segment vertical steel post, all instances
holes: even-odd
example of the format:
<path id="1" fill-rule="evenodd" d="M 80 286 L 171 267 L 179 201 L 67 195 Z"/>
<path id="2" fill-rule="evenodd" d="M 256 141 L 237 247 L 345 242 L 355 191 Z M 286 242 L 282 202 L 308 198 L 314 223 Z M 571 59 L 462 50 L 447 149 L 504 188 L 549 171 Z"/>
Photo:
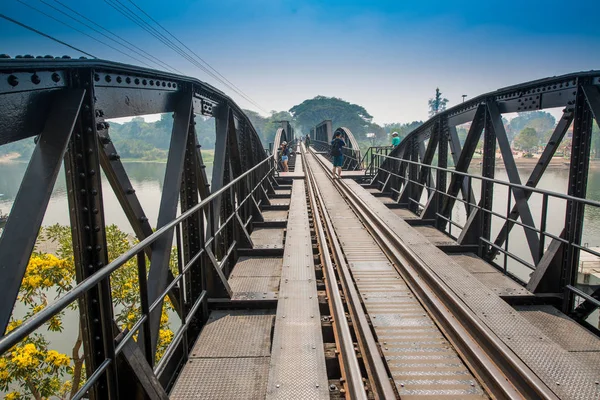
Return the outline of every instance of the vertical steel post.
<path id="1" fill-rule="evenodd" d="M 71 139 L 65 161 L 65 166 L 76 275 L 77 282 L 81 282 L 107 265 L 108 259 L 99 158 L 99 147 L 94 102 L 93 71 L 89 69 L 81 69 L 73 72 L 71 84 L 75 87 L 85 88 L 86 92 L 77 126 Z M 106 278 L 95 288 L 87 292 L 79 301 L 85 358 L 86 372 L 88 378 L 107 359 L 111 359 L 112 363 L 89 394 L 91 399 L 117 399 L 118 384 L 115 355 L 113 312 L 109 280 Z"/>
<path id="2" fill-rule="evenodd" d="M 447 169 L 448 167 L 448 149 L 449 139 L 448 118 L 445 114 L 440 120 L 439 127 L 438 159 L 437 167 Z M 439 230 L 442 226 L 442 221 L 436 214 L 441 214 L 443 201 L 443 193 L 445 193 L 447 189 L 447 172 L 445 171 L 437 170 L 436 174 L 436 187 L 437 193 L 435 193 L 435 201 L 433 209 L 435 210 L 436 226 Z"/>
<path id="3" fill-rule="evenodd" d="M 196 206 L 199 202 L 199 195 L 200 185 L 206 185 L 206 175 L 201 173 L 201 167 L 197 153 L 197 142 L 194 122 L 189 126 L 179 199 L 182 213 Z M 202 250 L 204 238 L 203 231 L 203 211 L 199 210 L 181 223 L 182 237 L 182 254 L 185 265 Z M 208 267 L 207 260 L 201 256 L 194 263 L 186 275 L 185 296 L 186 302 L 181 315 L 186 316 L 189 308 L 200 296 L 205 286 L 204 270 Z M 206 310 L 195 315 L 187 333 L 190 342 L 196 338 L 200 331 L 203 321 L 207 317 Z"/>
<path id="4" fill-rule="evenodd" d="M 568 194 L 575 197 L 584 198 L 586 195 L 592 134 L 592 113 L 584 92 L 583 86 L 588 83 L 589 77 L 578 82 L 575 104 L 575 108 L 570 168 L 569 173 Z M 565 238 L 570 243 L 581 244 L 585 206 L 578 202 L 568 200 L 567 204 L 565 224 Z M 576 285 L 579 260 L 579 249 L 569 245 L 564 253 L 562 265 L 561 280 L 561 289 L 568 285 Z M 573 310 L 574 297 L 571 292 L 566 290 L 563 305 L 563 311 L 569 313 Z"/>
<path id="5" fill-rule="evenodd" d="M 485 112 L 485 119 L 484 140 L 482 176 L 493 179 L 495 170 L 496 136 L 493 126 L 493 122 L 490 117 L 488 112 Z M 484 210 L 479 212 L 481 220 L 481 229 L 479 235 L 487 240 L 490 240 L 491 230 L 492 216 L 490 212 L 493 206 L 493 182 L 482 180 L 480 207 Z M 488 101 L 494 101 L 492 98 Z"/>

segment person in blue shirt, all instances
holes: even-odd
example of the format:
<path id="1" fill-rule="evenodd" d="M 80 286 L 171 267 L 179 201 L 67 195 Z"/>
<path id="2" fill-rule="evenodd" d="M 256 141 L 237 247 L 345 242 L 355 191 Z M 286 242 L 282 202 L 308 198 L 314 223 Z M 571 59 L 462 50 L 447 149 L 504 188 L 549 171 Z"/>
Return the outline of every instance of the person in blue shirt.
<path id="1" fill-rule="evenodd" d="M 400 139 L 398 135 L 398 132 L 393 132 L 392 135 L 392 146 L 395 147 L 399 145 L 401 140 Z"/>
<path id="2" fill-rule="evenodd" d="M 283 164 L 284 170 L 284 172 L 288 172 L 289 149 L 286 141 L 283 141 L 281 145 L 281 160 Z"/>
<path id="3" fill-rule="evenodd" d="M 341 174 L 343 163 L 344 158 L 342 148 L 346 145 L 344 141 L 341 137 L 341 133 L 337 132 L 334 138 L 331 143 L 331 155 L 333 159 L 333 179 L 336 179 L 336 170 L 338 171 L 337 176 L 338 179 L 341 178 Z"/>

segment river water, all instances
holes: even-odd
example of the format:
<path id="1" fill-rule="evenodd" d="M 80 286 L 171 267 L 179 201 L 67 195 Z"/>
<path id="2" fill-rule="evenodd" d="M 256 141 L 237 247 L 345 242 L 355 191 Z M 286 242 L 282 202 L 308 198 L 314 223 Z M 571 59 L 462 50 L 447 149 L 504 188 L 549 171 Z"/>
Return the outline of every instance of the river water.
<path id="1" fill-rule="evenodd" d="M 156 225 L 160 203 L 166 164 L 159 162 L 123 162 L 127 173 L 138 198 L 152 226 Z M 7 214 L 11 208 L 27 166 L 27 163 L 12 163 L 8 164 L 0 164 L 0 194 L 4 194 L 0 198 L 0 210 Z M 61 169 L 46 212 L 43 223 L 44 226 L 55 224 L 69 225 L 69 217 L 66 182 L 64 173 Z M 103 196 L 105 207 L 105 221 L 107 225 L 116 224 L 125 232 L 134 234 L 123 211 L 106 178 L 103 173 L 102 178 Z M 208 164 L 206 170 L 210 180 L 212 172 L 212 165 Z"/>

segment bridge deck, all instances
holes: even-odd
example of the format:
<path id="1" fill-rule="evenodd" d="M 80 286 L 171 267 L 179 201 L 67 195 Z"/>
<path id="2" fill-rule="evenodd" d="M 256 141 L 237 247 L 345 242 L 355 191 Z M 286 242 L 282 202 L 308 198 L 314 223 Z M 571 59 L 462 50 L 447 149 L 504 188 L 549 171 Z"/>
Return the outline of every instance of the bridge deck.
<path id="1" fill-rule="evenodd" d="M 254 309 L 218 309 L 212 312 L 171 392 L 173 399 L 235 399 L 278 398 L 330 399 L 325 340 L 321 315 L 305 185 L 306 167 L 312 170 L 361 299 L 397 392 L 403 399 L 424 398 L 487 399 L 482 386 L 413 293 L 355 213 L 332 184 L 316 160 L 326 161 L 323 156 L 308 154 L 308 166 L 303 166 L 301 157 L 297 157 L 294 171 L 278 178 L 285 183 L 277 188 L 268 205 L 261 207 L 266 224 L 258 224 L 251 233 L 253 249 L 238 259 L 228 280 L 233 292 L 232 301 L 267 301 Z M 458 246 L 453 239 L 430 226 L 412 225 L 420 217 L 408 210 L 400 208 L 393 199 L 358 183 L 354 174 L 343 180 L 411 249 L 533 372 L 562 399 L 600 399 L 600 340 L 551 306 L 527 305 L 534 295 L 474 254 L 454 251 L 447 254 L 443 250 Z M 519 299 L 519 306 L 511 306 L 506 300 Z"/>

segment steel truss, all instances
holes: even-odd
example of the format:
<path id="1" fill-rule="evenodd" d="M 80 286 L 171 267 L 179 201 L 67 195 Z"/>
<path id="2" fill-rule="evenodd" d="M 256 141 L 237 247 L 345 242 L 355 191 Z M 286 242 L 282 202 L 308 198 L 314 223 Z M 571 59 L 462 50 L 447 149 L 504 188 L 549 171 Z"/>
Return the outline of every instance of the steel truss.
<path id="1" fill-rule="evenodd" d="M 237 249 L 253 247 L 250 239 L 251 221 L 262 221 L 259 203 L 267 200 L 273 173 L 272 158 L 267 155 L 253 126 L 239 107 L 221 91 L 199 80 L 123 64 L 97 60 L 50 59 L 0 59 L 0 145 L 36 136 L 36 146 L 0 240 L 0 289 L 4 296 L 0 310 L 0 329 L 5 333 L 62 162 L 66 172 L 77 285 L 54 303 L 0 340 L 1 355 L 74 301 L 78 301 L 81 319 L 87 381 L 76 397 L 88 396 L 93 399 L 133 398 L 141 393 L 148 398 L 166 398 L 166 392 L 188 354 L 188 346 L 195 341 L 208 315 L 208 299 L 228 297 L 231 293 L 226 279 L 237 258 Z M 106 119 L 172 112 L 174 119 L 158 220 L 153 223 L 147 218 L 110 136 Z M 111 298 L 110 275 L 130 259 L 137 259 L 142 315 L 130 331 L 120 331 L 115 321 Z M 114 260 L 108 259 L 100 168 L 104 173 L 140 243 L 130 251 Z M 214 117 L 216 124 L 216 146 L 212 181 L 207 176 L 195 130 L 195 115 Z M 181 326 L 160 362 L 156 364 L 156 348 L 163 302 L 167 295 L 181 318 Z M 169 261 L 174 240 L 180 255 L 176 272 L 169 269 Z M 139 333 L 138 342 L 130 340 Z M 177 216 L 178 204 L 182 214 Z"/>
<path id="2" fill-rule="evenodd" d="M 419 214 L 423 223 L 432 224 L 449 234 L 458 227 L 457 240 L 464 250 L 478 251 L 479 255 L 500 267 L 495 261 L 497 257 L 504 258 L 503 268 L 505 272 L 508 258 L 533 269 L 530 280 L 524 283 L 531 292 L 560 300 L 564 310 L 581 321 L 600 305 L 600 290 L 596 287 L 577 284 L 579 254 L 582 250 L 600 256 L 595 252 L 581 245 L 585 206 L 600 207 L 600 203 L 585 199 L 588 173 L 593 119 L 600 125 L 600 71 L 592 71 L 544 79 L 513 86 L 482 95 L 438 114 L 413 131 L 391 152 L 372 152 L 369 169 L 374 171 L 371 184 L 390 194 L 400 206 L 408 208 Z M 518 170 L 502 120 L 502 114 L 546 109 L 564 106 L 563 114 L 528 179 L 521 183 Z M 571 124 L 573 128 L 568 191 L 566 195 L 542 190 L 536 188 Z M 559 198 L 567 204 L 563 232 L 558 237 L 547 231 L 548 199 Z M 511 229 L 522 226 L 529 250 L 529 262 L 508 250 Z M 501 188 L 508 191 L 508 205 L 505 215 L 492 210 L 495 198 L 494 191 Z M 481 175 L 468 174 L 479 140 L 483 141 Z M 468 218 L 463 226 L 452 219 L 458 203 L 462 203 Z M 542 206 L 541 219 L 536 221 L 533 216 L 531 205 L 533 193 Z M 508 174 L 508 182 L 494 179 L 495 166 L 499 161 Z M 456 126 L 469 122 L 469 129 L 464 144 L 460 142 Z M 502 219 L 503 226 L 497 234 L 491 235 L 492 217 Z M 496 148 L 501 152 L 501 159 L 496 160 Z M 453 163 L 455 169 L 449 169 L 449 158 Z M 475 191 L 474 182 L 480 185 Z"/>

